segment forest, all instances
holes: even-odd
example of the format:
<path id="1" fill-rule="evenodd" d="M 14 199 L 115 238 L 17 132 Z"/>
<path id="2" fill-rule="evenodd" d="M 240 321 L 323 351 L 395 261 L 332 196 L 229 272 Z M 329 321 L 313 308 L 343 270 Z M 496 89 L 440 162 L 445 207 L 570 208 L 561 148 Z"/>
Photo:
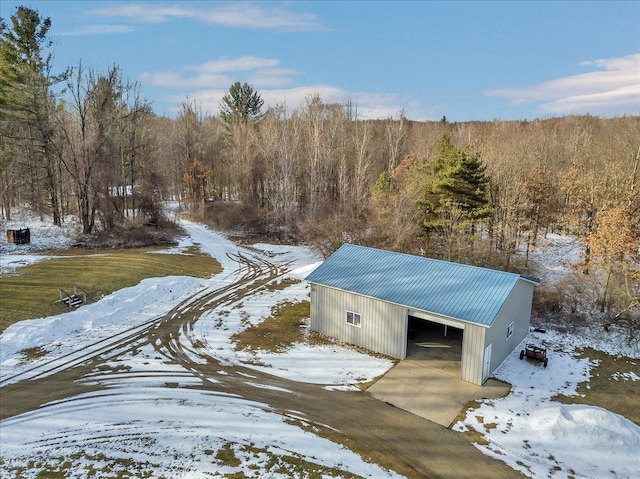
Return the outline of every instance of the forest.
<path id="1" fill-rule="evenodd" d="M 0 204 L 2 221 L 10 220 L 14 208 L 25 205 L 59 225 L 76 217 L 84 238 L 106 237 L 145 238 L 153 242 L 176 226 L 163 208 L 167 201 L 177 202 L 182 213 L 224 231 L 266 237 L 271 241 L 305 243 L 326 256 L 345 242 L 349 242 L 516 272 L 536 277 L 535 265 L 529 262 L 529 254 L 549 232 L 571 235 L 582 249 L 582 262 L 571 281 L 539 287 L 535 306 L 539 315 L 559 315 L 577 322 L 588 320 L 623 327 L 630 341 L 640 334 L 640 116 L 601 118 L 588 115 L 557 117 L 527 121 L 451 122 L 446 120 L 418 122 L 407 119 L 403 111 L 386 120 L 362 120 L 355 104 L 328 104 L 318 95 L 308 97 L 303 105 L 291 109 L 285 104 L 268 107 L 250 84 L 233 83 L 220 103 L 220 115 L 205 113 L 197 101 L 186 97 L 174 117 L 158 116 L 136 82 L 129 81 L 116 63 L 106 71 L 86 70 L 82 64 L 60 68 L 53 65 L 52 43 L 48 35 L 52 20 L 22 6 L 8 19 L 0 19 Z"/>

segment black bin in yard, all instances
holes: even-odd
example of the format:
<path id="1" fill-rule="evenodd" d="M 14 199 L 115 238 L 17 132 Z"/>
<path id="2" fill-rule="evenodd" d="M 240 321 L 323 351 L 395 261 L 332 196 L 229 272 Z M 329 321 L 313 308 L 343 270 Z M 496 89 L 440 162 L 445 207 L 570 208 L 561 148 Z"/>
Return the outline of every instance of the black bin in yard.
<path id="1" fill-rule="evenodd" d="M 13 243 L 17 245 L 24 244 L 30 244 L 30 231 L 28 227 L 23 229 L 13 229 L 7 230 L 7 238 L 9 243 Z"/>

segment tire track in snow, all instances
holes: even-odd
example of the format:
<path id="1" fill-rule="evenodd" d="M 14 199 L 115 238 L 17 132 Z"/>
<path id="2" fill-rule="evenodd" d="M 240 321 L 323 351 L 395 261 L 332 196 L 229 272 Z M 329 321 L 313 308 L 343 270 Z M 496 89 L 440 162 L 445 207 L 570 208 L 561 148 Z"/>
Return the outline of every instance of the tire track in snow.
<path id="1" fill-rule="evenodd" d="M 183 382 L 190 375 L 201 380 L 207 380 L 210 384 L 216 382 L 196 371 L 194 359 L 207 362 L 217 361 L 213 358 L 200 352 L 194 343 L 199 341 L 193 333 L 194 325 L 204 313 L 221 306 L 236 304 L 246 295 L 255 292 L 287 271 L 270 262 L 254 256 L 227 253 L 228 258 L 236 262 L 238 266 L 233 272 L 235 282 L 211 291 L 204 288 L 186 298 L 164 315 L 127 329 L 111 337 L 102 339 L 82 348 L 44 362 L 15 374 L 0 378 L 0 387 L 3 391 L 3 403 L 10 403 L 12 391 L 28 387 L 37 388 L 37 382 L 63 372 L 78 382 L 91 383 L 97 387 L 103 382 L 113 388 L 118 382 L 131 383 L 136 376 L 141 380 L 159 379 L 170 385 L 177 379 Z M 128 373 L 121 370 L 111 371 L 99 368 L 105 364 L 131 354 L 148 343 L 166 360 L 179 364 L 183 371 L 176 372 L 175 368 L 160 368 L 151 374 L 136 372 Z M 31 404 L 17 404 L 16 412 L 28 411 Z M 72 372 L 73 368 L 80 367 L 77 375 Z M 92 373 L 86 374 L 87 368 L 93 369 Z M 2 411 L 1 417 L 6 417 L 6 413 Z"/>
<path id="2" fill-rule="evenodd" d="M 212 306 L 222 304 L 223 300 L 235 297 L 240 297 L 237 292 L 252 281 L 258 279 L 268 271 L 271 275 L 278 270 L 276 266 L 265 261 L 266 268 L 242 255 L 235 255 L 226 254 L 229 258 L 237 261 L 239 266 L 236 272 L 240 277 L 236 282 L 204 294 L 208 289 L 203 288 L 181 302 L 165 315 L 148 320 L 143 323 L 127 329 L 111 337 L 102 339 L 82 348 L 44 362 L 16 374 L 0 377 L 0 388 L 24 380 L 33 380 L 42 378 L 79 365 L 103 355 L 107 359 L 111 358 L 118 354 L 123 347 L 132 345 L 150 334 L 155 329 L 159 328 L 162 323 L 169 323 L 192 311 L 202 308 L 203 311 Z M 193 324 L 199 318 L 194 318 L 186 328 L 191 328 Z M 179 330 L 175 333 L 179 337 Z M 174 350 L 179 351 L 181 346 Z M 171 345 L 167 347 L 171 351 Z"/>
<path id="3" fill-rule="evenodd" d="M 314 430 L 314 434 L 328 438 L 339 437 L 353 449 L 378 463 L 402 469 L 409 477 L 424 478 L 449 476 L 455 463 L 457 477 L 474 478 L 518 477 L 518 473 L 501 464 L 491 462 L 462 438 L 405 412 L 391 407 L 364 394 L 328 391 L 319 386 L 294 382 L 240 366 L 221 366 L 217 360 L 201 351 L 197 344 L 196 323 L 207 312 L 217 308 L 239 304 L 245 296 L 256 292 L 285 273 L 285 265 L 279 267 L 260 258 L 239 255 L 233 257 L 238 265 L 235 282 L 213 291 L 201 290 L 174 308 L 169 313 L 119 341 L 107 340 L 86 354 L 86 362 L 78 364 L 77 358 L 56 366 L 55 371 L 40 375 L 37 380 L 16 383 L 45 390 L 49 385 L 60 386 L 59 400 L 42 405 L 26 402 L 21 406 L 26 413 L 3 420 L 0 426 L 24 421 L 21 427 L 44 420 L 58 421 L 87 415 L 91 427 L 83 433 L 83 427 L 57 428 L 58 433 L 42 436 L 31 445 L 50 451 L 78 450 L 101 453 L 106 444 L 117 444 L 112 451 L 123 451 L 128 457 L 139 452 L 147 465 L 166 457 L 165 451 L 151 451 L 144 448 L 163 434 L 180 435 L 187 419 L 190 423 L 181 442 L 176 442 L 176 447 L 184 449 L 183 459 L 196 448 L 207 449 L 212 434 L 222 430 L 226 442 L 229 434 L 252 438 L 267 412 L 277 413 L 280 417 Z M 135 355 L 142 347 L 168 361 L 154 366 L 154 371 L 128 371 L 107 362 L 122 360 L 126 366 L 127 355 Z M 184 387 L 150 385 L 148 380 L 172 380 L 189 377 L 201 379 L 201 385 L 188 384 Z M 198 407 L 210 414 L 212 406 L 216 410 L 224 410 L 224 416 L 213 415 L 207 430 L 203 429 L 204 415 L 197 415 Z M 254 422 L 234 421 L 227 410 L 236 410 Z M 3 402 L 15 400 L 13 384 L 3 391 Z M 92 383 L 101 389 L 91 392 L 78 387 L 79 381 Z M 147 422 L 139 416 L 148 413 L 161 419 Z M 201 400 L 202 395 L 217 397 L 214 405 Z M 129 417 L 125 422 L 109 422 L 110 417 Z M 188 415 L 181 415 L 174 410 L 189 408 Z M 271 434 L 271 425 L 266 423 L 267 435 Z M 108 412 L 116 410 L 119 414 L 109 416 Z M 101 420 L 103 409 L 108 419 Z M 216 422 L 222 416 L 225 423 Z"/>

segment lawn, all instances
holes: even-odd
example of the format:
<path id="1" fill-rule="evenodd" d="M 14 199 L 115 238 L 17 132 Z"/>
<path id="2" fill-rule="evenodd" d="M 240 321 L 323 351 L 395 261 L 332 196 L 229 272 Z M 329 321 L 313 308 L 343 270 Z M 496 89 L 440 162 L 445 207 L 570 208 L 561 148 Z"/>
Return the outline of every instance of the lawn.
<path id="1" fill-rule="evenodd" d="M 55 257 L 17 269 L 15 273 L 7 274 L 0 277 L 0 333 L 13 323 L 21 320 L 48 316 L 68 311 L 68 307 L 60 302 L 60 289 L 72 294 L 74 285 L 78 286 L 88 293 L 88 299 L 91 303 L 114 291 L 137 284 L 143 279 L 153 277 L 162 277 L 174 275 L 207 278 L 221 271 L 220 263 L 210 256 L 201 253 L 197 247 L 192 246 L 184 250 L 179 254 L 163 254 L 161 248 L 147 248 L 110 250 L 77 250 L 55 253 Z"/>
<path id="2" fill-rule="evenodd" d="M 640 381 L 632 379 L 640 376 L 640 360 L 621 356 L 616 356 L 591 349 L 586 349 L 582 351 L 581 357 L 596 360 L 598 364 L 591 369 L 590 380 L 579 385 L 576 396 L 570 397 L 559 395 L 552 399 L 563 403 L 574 404 L 588 404 L 598 406 L 621 415 L 640 425 L 640 410 L 639 406 L 640 390 Z"/>
<path id="3" fill-rule="evenodd" d="M 232 340 L 236 346 L 236 350 L 248 349 L 253 350 L 261 350 L 275 352 L 282 352 L 296 342 L 301 342 L 305 340 L 301 327 L 303 319 L 309 317 L 311 304 L 307 301 L 293 303 L 288 301 L 272 307 L 271 315 L 257 325 L 252 326 L 233 335 Z"/>

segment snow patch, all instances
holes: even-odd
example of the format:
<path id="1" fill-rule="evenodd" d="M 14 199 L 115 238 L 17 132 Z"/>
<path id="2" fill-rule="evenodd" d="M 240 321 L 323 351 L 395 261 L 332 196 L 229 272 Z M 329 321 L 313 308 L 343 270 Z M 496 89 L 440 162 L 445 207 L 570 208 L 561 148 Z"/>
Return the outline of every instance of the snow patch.
<path id="1" fill-rule="evenodd" d="M 73 465 L 76 470 L 88 469 L 100 453 L 113 458 L 132 458 L 148 466 L 152 476 L 197 477 L 221 473 L 254 475 L 265 469 L 269 456 L 296 455 L 330 467 L 338 465 L 364 477 L 397 477 L 337 445 L 291 425 L 282 417 L 266 410 L 264 405 L 226 394 L 187 389 L 204 381 L 163 357 L 149 344 L 105 363 L 113 372 L 95 371 L 84 379 L 107 387 L 107 391 L 82 395 L 3 421 L 0 442 L 3 458 L 0 476 L 11 467 L 25 467 L 34 459 L 61 463 L 82 450 L 94 459 L 79 457 Z M 187 234 L 168 254 L 175 254 L 192 244 L 219 260 L 225 271 L 208 280 L 179 277 L 146 279 L 136 286 L 118 291 L 93 304 L 58 316 L 28 320 L 12 325 L 0 335 L 0 381 L 10 385 L 13 376 L 57 364 L 56 360 L 123 333 L 165 314 L 188 297 L 227 286 L 243 275 L 237 260 L 239 256 L 261 258 L 288 270 L 279 280 L 298 280 L 283 290 L 265 290 L 204 313 L 191 334 L 202 342 L 202 351 L 225 365 L 241 365 L 294 381 L 322 384 L 328 390 L 359 391 L 359 385 L 383 374 L 394 363 L 338 345 L 318 346 L 295 344 L 282 353 L 235 351 L 231 338 L 236 333 L 265 319 L 277 303 L 309 300 L 309 287 L 303 280 L 322 260 L 304 247 L 258 244 L 244 249 L 200 224 L 182 221 Z M 576 396 L 578 384 L 588 382 L 593 360 L 577 357 L 576 348 L 591 347 L 616 354 L 615 345 L 599 334 L 582 338 L 548 330 L 547 334 L 531 333 L 494 373 L 497 378 L 512 384 L 512 392 L 505 398 L 483 401 L 452 429 L 459 431 L 478 430 L 490 443 L 477 448 L 531 477 L 562 477 L 635 478 L 640 470 L 640 428 L 623 417 L 596 406 L 559 404 L 552 399 L 557 395 Z M 72 235 L 47 223 L 29 219 L 3 225 L 7 228 L 31 227 L 32 245 L 8 245 L 5 234 L 0 240 L 0 272 L 6 273 L 49 256 L 33 254 L 36 249 L 67 248 Z M 549 265 L 542 279 L 549 282 L 566 274 L 580 258 L 580 248 L 573 239 L 550 234 L 531 253 L 532 260 Z M 517 357 L 526 342 L 547 343 L 550 358 L 546 370 L 540 363 Z M 215 452 L 230 443 L 242 464 L 236 468 L 215 463 Z M 24 364 L 23 349 L 39 347 L 46 355 Z M 640 377 L 632 371 L 612 374 L 614 381 L 639 381 Z M 256 387 L 268 387 L 279 393 L 288 390 L 254 382 L 256 377 L 242 373 Z M 248 445 L 264 452 L 252 455 L 247 452 Z M 192 360 L 202 360 L 198 355 L 185 350 Z M 173 457 L 187 458 L 177 465 Z M 112 374 L 120 369 L 131 374 Z"/>
<path id="2" fill-rule="evenodd" d="M 478 408 L 469 410 L 464 420 L 454 424 L 453 429 L 457 431 L 475 430 L 481 433 L 490 444 L 476 446 L 482 451 L 530 477 L 552 477 L 556 478 L 595 477 L 605 479 L 634 478 L 640 469 L 640 427 L 623 417 L 600 407 L 576 404 L 566 405 L 551 400 L 557 395 L 576 396 L 579 383 L 589 382 L 591 367 L 597 363 L 587 358 L 578 358 L 572 336 L 548 330 L 546 334 L 532 332 L 494 373 L 494 377 L 512 384 L 512 392 L 504 398 L 482 401 Z M 547 343 L 549 362 L 546 369 L 537 361 L 519 358 L 519 352 L 527 342 Z"/>

